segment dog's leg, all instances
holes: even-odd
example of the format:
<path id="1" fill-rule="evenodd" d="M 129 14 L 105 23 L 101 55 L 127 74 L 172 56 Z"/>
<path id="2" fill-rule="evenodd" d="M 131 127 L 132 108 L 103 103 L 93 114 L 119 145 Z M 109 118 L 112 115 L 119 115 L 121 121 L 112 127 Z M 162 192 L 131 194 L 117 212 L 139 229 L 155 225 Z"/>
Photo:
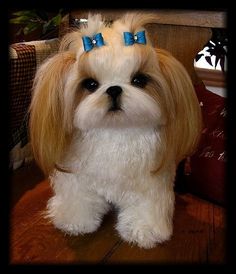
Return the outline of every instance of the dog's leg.
<path id="1" fill-rule="evenodd" d="M 103 197 L 99 196 L 94 192 L 88 189 L 86 185 L 80 183 L 80 178 L 76 177 L 75 175 L 71 174 L 62 173 L 58 172 L 57 175 L 52 178 L 52 184 L 55 195 L 48 201 L 47 210 L 47 215 L 51 220 L 54 225 L 59 229 L 71 235 L 75 235 L 94 232 L 99 226 L 105 213 L 109 210 L 110 206 Z"/>
<path id="2" fill-rule="evenodd" d="M 145 248 L 150 248 L 154 247 L 158 243 L 163 242 L 171 238 L 173 227 L 172 223 L 174 208 L 174 203 L 175 197 L 173 188 L 169 183 L 169 187 L 166 185 L 159 186 L 154 190 L 146 194 L 137 194 L 136 198 L 132 199 L 127 198 L 124 204 L 120 206 L 120 212 L 118 216 L 118 222 L 116 228 L 123 239 L 128 242 L 136 244 L 140 247 Z M 131 196 L 136 194 L 132 194 Z"/>

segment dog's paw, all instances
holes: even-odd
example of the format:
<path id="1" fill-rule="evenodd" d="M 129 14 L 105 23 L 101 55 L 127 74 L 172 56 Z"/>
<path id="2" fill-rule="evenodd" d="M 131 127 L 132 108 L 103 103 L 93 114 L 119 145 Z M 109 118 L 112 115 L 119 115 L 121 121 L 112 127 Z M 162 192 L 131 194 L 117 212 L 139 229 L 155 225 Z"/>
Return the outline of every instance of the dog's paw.
<path id="1" fill-rule="evenodd" d="M 53 222 L 54 226 L 67 234 L 73 236 L 77 236 L 80 234 L 84 235 L 83 234 L 95 232 L 98 228 L 100 225 L 101 221 L 95 221 L 87 222 L 89 221 L 83 222 L 80 221 L 80 222 L 76 224 L 74 223 L 64 223 L 54 219 Z"/>
<path id="2" fill-rule="evenodd" d="M 149 249 L 154 247 L 159 243 L 165 242 L 166 241 L 170 239 L 172 235 L 172 226 L 165 226 L 165 228 L 160 229 L 160 226 L 157 224 L 150 225 L 138 222 L 139 223 L 129 223 L 119 222 L 116 227 L 120 235 L 123 240 L 128 242 L 131 244 L 136 244 L 141 248 Z"/>
<path id="3" fill-rule="evenodd" d="M 103 216 L 109 208 L 109 206 L 105 204 L 101 207 L 94 208 L 88 205 L 87 207 L 82 206 L 80 207 L 77 203 L 77 207 L 72 204 L 67 203 L 63 202 L 57 197 L 53 197 L 48 201 L 47 210 L 45 217 L 48 218 L 55 227 L 70 235 L 75 235 L 75 236 L 80 234 L 91 233 L 97 230 L 100 225 L 102 221 Z"/>

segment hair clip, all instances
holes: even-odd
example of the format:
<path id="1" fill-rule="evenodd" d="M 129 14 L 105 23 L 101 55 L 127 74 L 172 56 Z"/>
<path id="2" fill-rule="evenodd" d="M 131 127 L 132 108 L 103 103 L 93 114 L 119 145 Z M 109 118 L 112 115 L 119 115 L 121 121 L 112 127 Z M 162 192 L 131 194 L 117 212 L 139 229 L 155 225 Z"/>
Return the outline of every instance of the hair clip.
<path id="1" fill-rule="evenodd" d="M 88 36 L 83 36 L 82 38 L 83 42 L 84 50 L 87 52 L 91 50 L 96 46 L 96 47 L 100 47 L 104 45 L 105 45 L 103 38 L 101 33 L 97 33 L 99 34 L 95 34 L 92 38 Z"/>
<path id="2" fill-rule="evenodd" d="M 145 31 L 141 31 L 134 34 L 130 32 L 124 32 L 124 38 L 125 44 L 126 46 L 133 45 L 135 43 L 142 44 L 146 44 L 146 42 Z"/>

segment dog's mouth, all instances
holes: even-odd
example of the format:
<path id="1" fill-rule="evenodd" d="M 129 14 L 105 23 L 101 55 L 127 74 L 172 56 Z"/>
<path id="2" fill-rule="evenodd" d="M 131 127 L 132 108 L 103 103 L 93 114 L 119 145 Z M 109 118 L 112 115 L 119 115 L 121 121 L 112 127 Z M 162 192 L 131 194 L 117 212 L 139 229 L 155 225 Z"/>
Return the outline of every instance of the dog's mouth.
<path id="1" fill-rule="evenodd" d="M 118 108 L 111 108 L 110 110 L 109 108 L 109 113 L 113 112 L 114 113 L 122 111 L 122 109 Z"/>
<path id="2" fill-rule="evenodd" d="M 109 112 L 115 112 L 122 111 L 121 107 L 119 106 L 113 106 L 109 108 L 108 111 Z"/>
<path id="3" fill-rule="evenodd" d="M 120 101 L 118 98 L 116 99 L 111 100 L 111 105 L 108 110 L 108 112 L 115 112 L 122 111 L 121 104 L 120 106 Z"/>

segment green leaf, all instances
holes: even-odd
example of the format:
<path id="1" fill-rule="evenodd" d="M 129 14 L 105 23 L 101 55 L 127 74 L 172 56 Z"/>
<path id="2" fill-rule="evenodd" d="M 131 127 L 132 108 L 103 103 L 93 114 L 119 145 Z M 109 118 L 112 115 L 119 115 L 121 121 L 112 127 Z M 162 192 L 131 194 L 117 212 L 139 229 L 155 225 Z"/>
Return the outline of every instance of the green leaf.
<path id="1" fill-rule="evenodd" d="M 202 53 L 201 54 L 197 54 L 195 58 L 196 62 L 203 56 L 205 55 Z"/>
<path id="2" fill-rule="evenodd" d="M 22 10 L 20 11 L 14 12 L 13 15 L 18 16 L 24 16 L 33 17 L 37 14 L 35 14 L 35 10 Z"/>
<path id="3" fill-rule="evenodd" d="M 61 14 L 59 14 L 54 17 L 49 21 L 51 25 L 52 24 L 54 26 L 58 26 L 61 22 L 62 17 Z"/>
<path id="4" fill-rule="evenodd" d="M 23 32 L 23 28 L 22 27 L 17 31 L 16 36 L 18 36 Z"/>
<path id="5" fill-rule="evenodd" d="M 221 58 L 220 61 L 220 66 L 222 71 L 225 72 L 224 67 L 225 62 L 225 58 Z"/>
<path id="6" fill-rule="evenodd" d="M 211 66 L 213 66 L 211 61 L 211 57 L 210 56 L 206 56 L 205 59 Z"/>
<path id="7" fill-rule="evenodd" d="M 215 63 L 215 68 L 216 68 L 218 63 L 220 59 L 221 58 L 217 55 L 216 54 Z"/>
<path id="8" fill-rule="evenodd" d="M 59 24 L 60 24 L 62 19 L 62 15 L 61 13 L 64 9 L 60 9 L 58 14 L 49 20 L 48 15 L 46 11 L 39 9 L 39 10 L 33 9 L 35 10 L 24 10 L 18 11 L 14 13 L 13 14 L 18 17 L 10 19 L 10 23 L 15 24 L 23 24 L 26 26 L 19 31 L 22 32 L 26 35 L 38 28 L 42 26 L 42 33 L 45 34 L 56 29 Z"/>
<path id="9" fill-rule="evenodd" d="M 43 29 L 42 33 L 44 34 L 56 28 L 61 22 L 62 17 L 61 14 L 59 14 L 57 15 L 49 20 L 49 21 L 44 24 L 43 25 Z"/>
<path id="10" fill-rule="evenodd" d="M 23 31 L 24 35 L 26 35 L 32 32 L 41 26 L 37 24 L 39 23 L 33 22 L 30 23 L 26 25 L 28 26 L 24 27 Z"/>
<path id="11" fill-rule="evenodd" d="M 42 33 L 45 34 L 48 30 L 49 22 L 48 22 L 44 24 L 43 25 Z"/>
<path id="12" fill-rule="evenodd" d="M 10 19 L 9 22 L 13 24 L 23 24 L 28 23 L 28 22 L 30 19 L 30 17 L 26 16 L 18 16 L 20 17 Z"/>

